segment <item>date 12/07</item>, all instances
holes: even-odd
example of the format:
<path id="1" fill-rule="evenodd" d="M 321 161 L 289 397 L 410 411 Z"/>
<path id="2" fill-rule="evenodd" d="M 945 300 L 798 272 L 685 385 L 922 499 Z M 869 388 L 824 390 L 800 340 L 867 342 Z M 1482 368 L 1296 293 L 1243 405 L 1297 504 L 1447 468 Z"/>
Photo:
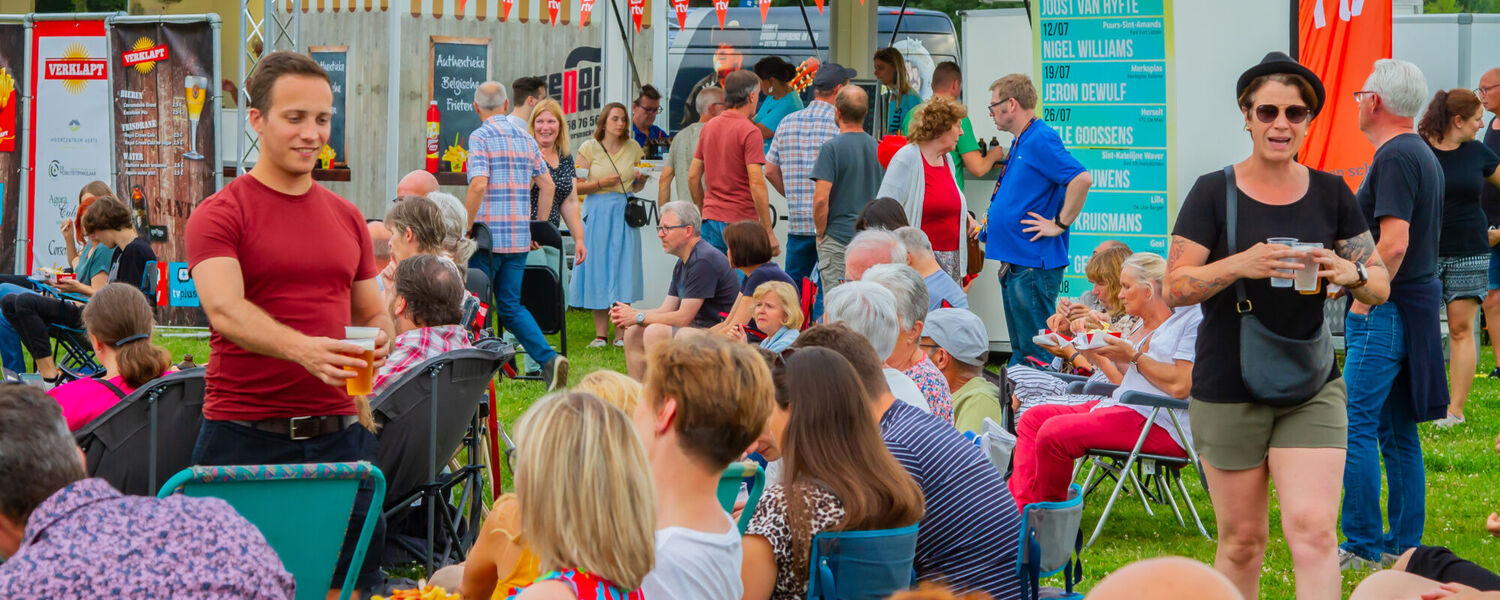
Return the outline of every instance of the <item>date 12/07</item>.
<path id="1" fill-rule="evenodd" d="M 1070 25 L 1067 21 L 1055 21 L 1053 22 L 1044 22 L 1042 25 L 1042 32 L 1044 36 L 1066 36 Z"/>

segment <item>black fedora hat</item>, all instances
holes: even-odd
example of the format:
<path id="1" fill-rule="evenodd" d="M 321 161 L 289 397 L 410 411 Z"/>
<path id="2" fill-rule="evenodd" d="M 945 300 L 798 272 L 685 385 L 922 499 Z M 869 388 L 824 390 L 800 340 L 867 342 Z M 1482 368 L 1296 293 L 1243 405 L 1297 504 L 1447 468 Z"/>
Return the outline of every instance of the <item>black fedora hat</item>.
<path id="1" fill-rule="evenodd" d="M 1249 85 L 1258 77 L 1273 74 L 1294 74 L 1306 80 L 1313 88 L 1316 98 L 1316 106 L 1312 107 L 1312 111 L 1315 115 L 1325 106 L 1326 92 L 1324 85 L 1316 74 L 1281 51 L 1274 51 L 1265 55 L 1261 62 L 1251 67 L 1242 73 L 1238 79 L 1236 87 L 1236 97 L 1241 96 Z"/>

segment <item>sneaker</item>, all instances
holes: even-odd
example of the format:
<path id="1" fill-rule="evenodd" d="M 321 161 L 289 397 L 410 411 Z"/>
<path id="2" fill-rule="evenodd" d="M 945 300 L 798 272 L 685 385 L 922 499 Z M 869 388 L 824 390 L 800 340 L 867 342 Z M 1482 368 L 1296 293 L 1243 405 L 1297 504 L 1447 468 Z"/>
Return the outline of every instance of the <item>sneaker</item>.
<path id="1" fill-rule="evenodd" d="M 1340 548 L 1338 551 L 1338 555 L 1340 571 L 1368 571 L 1379 570 L 1381 566 L 1380 562 L 1371 560 L 1365 559 L 1347 550 Z"/>
<path id="2" fill-rule="evenodd" d="M 1496 366 L 1488 375 L 1489 378 L 1500 378 L 1500 366 Z"/>
<path id="3" fill-rule="evenodd" d="M 622 337 L 618 339 L 614 340 L 613 345 L 618 348 L 625 348 L 625 342 Z"/>
<path id="4" fill-rule="evenodd" d="M 569 364 L 568 358 L 558 355 L 544 365 L 541 370 L 542 379 L 546 386 L 546 391 L 550 392 L 562 387 L 566 387 Z"/>
<path id="5" fill-rule="evenodd" d="M 1466 422 L 1464 418 L 1453 415 L 1451 413 L 1445 415 L 1445 417 L 1434 422 L 1435 426 L 1446 429 L 1451 428 L 1457 425 L 1461 425 Z"/>
<path id="6" fill-rule="evenodd" d="M 596 337 L 587 347 L 592 349 L 605 348 L 609 345 L 608 341 L 603 337 Z"/>

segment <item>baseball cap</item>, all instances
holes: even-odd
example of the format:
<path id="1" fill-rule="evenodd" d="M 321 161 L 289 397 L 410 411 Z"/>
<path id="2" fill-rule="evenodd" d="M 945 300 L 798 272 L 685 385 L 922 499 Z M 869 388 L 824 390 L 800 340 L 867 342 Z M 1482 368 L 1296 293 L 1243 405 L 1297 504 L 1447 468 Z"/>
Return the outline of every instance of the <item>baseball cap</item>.
<path id="1" fill-rule="evenodd" d="M 929 312 L 924 322 L 923 335 L 930 338 L 941 348 L 959 361 L 974 366 L 983 366 L 988 349 L 988 338 L 985 326 L 981 319 L 969 310 L 957 308 L 943 308 Z"/>
<path id="2" fill-rule="evenodd" d="M 851 79 L 857 77 L 857 73 L 854 69 L 845 67 L 837 63 L 829 62 L 820 66 L 813 80 L 812 85 L 815 90 L 824 91 L 829 91 L 841 84 L 847 83 Z"/>

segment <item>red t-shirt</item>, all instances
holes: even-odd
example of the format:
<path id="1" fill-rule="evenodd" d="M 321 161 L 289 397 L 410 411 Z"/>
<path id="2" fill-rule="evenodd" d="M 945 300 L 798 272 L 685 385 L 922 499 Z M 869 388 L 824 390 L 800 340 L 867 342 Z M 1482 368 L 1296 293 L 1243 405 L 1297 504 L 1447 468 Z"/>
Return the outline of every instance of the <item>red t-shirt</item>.
<path id="1" fill-rule="evenodd" d="M 191 268 L 208 259 L 220 257 L 237 258 L 243 274 L 245 298 L 277 321 L 306 335 L 341 339 L 350 322 L 352 283 L 377 277 L 370 239 L 360 209 L 316 183 L 302 196 L 289 196 L 269 188 L 249 175 L 239 177 L 201 203 L 192 213 L 186 229 L 186 247 Z M 357 410 L 342 386 L 329 386 L 310 374 L 300 364 L 249 352 L 223 336 L 215 327 L 210 338 L 211 357 L 206 374 L 205 418 L 216 420 L 256 420 L 299 416 L 354 415 Z"/>
<path id="2" fill-rule="evenodd" d="M 748 164 L 765 164 L 764 140 L 758 128 L 750 119 L 735 111 L 726 111 L 705 124 L 701 130 L 694 158 L 704 161 L 703 185 L 704 189 L 703 218 L 727 223 L 745 220 L 760 220 L 749 187 Z"/>
<path id="3" fill-rule="evenodd" d="M 927 234 L 934 251 L 945 252 L 957 251 L 959 247 L 959 214 L 962 209 L 962 198 L 952 173 L 944 163 L 934 167 L 923 160 L 925 187 L 920 228 Z"/>

